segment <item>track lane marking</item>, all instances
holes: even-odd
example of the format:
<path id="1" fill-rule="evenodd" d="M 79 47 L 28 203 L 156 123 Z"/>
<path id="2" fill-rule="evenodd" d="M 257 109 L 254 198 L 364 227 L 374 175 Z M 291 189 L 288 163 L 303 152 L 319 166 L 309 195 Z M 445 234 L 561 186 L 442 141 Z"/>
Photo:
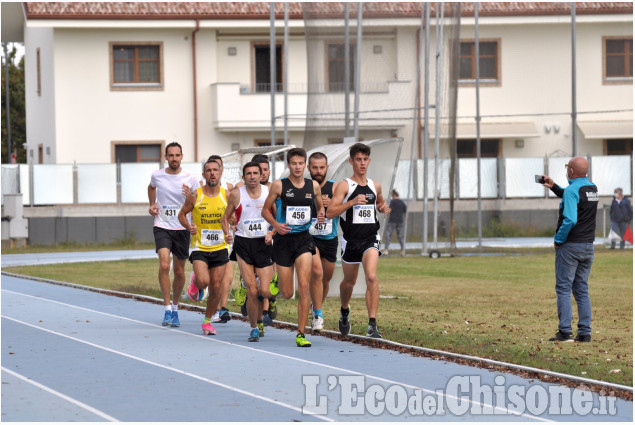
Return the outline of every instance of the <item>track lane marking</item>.
<path id="1" fill-rule="evenodd" d="M 82 408 L 110 422 L 120 422 L 119 420 L 93 407 L 44 385 L 32 379 L 17 373 L 3 366 L 2 365 L 1 370 L 34 386 L 52 394 L 64 400 Z"/>
<path id="2" fill-rule="evenodd" d="M 422 391 L 426 393 L 436 395 L 436 391 L 414 385 L 396 381 L 381 377 L 335 366 L 294 357 L 278 353 L 212 338 L 206 336 L 193 334 L 188 332 L 173 328 L 167 329 L 165 327 L 152 323 L 87 308 L 79 306 L 6 289 L 0 291 L 33 298 L 40 300 L 107 316 L 149 326 L 160 329 L 183 334 L 189 336 L 199 338 L 215 343 L 227 345 L 266 354 L 273 356 L 296 361 L 345 373 L 359 375 L 393 385 L 398 385 L 409 388 Z M 480 405 L 483 408 L 490 408 L 496 411 L 504 411 L 506 415 L 514 417 L 524 417 L 535 420 L 546 422 L 553 422 L 555 421 L 526 413 L 479 402 L 470 398 L 470 404 Z M 443 393 L 443 397 L 463 401 L 460 397 Z M 24 323 L 18 320 L 7 317 L 3 315 L 2 317 Z M 49 332 L 58 334 L 54 330 Z M 73 336 L 67 338 L 76 339 Z M 188 375 L 189 372 L 182 371 Z M 319 415 L 311 415 L 313 416 L 320 417 Z M 86 342 L 88 345 L 93 343 Z M 111 350 L 106 347 L 104 349 Z M 225 384 L 217 384 L 222 386 Z"/>

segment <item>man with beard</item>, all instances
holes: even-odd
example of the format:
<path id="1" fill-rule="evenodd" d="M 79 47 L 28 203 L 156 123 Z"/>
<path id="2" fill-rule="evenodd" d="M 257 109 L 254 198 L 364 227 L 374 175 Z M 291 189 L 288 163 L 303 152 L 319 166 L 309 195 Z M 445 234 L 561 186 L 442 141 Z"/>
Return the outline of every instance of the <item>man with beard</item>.
<path id="1" fill-rule="evenodd" d="M 309 231 L 313 238 L 317 252 L 312 258 L 312 265 L 310 289 L 312 304 L 312 332 L 320 332 L 323 328 L 324 321 L 322 311 L 322 305 L 328 293 L 336 262 L 338 242 L 337 237 L 337 228 L 339 217 L 331 219 L 325 219 L 323 224 L 317 221 L 317 215 L 315 211 Z M 334 181 L 325 179 L 328 168 L 328 158 L 321 152 L 315 152 L 308 158 L 310 177 L 320 185 L 323 205 L 326 211 L 329 207 L 333 196 Z"/>
<path id="2" fill-rule="evenodd" d="M 158 278 L 163 298 L 165 308 L 162 326 L 179 327 L 178 308 L 179 299 L 185 284 L 185 262 L 188 257 L 188 247 L 190 240 L 189 231 L 178 221 L 178 213 L 186 198 L 186 193 L 196 190 L 197 185 L 196 176 L 181 169 L 182 149 L 179 143 L 173 142 L 166 146 L 165 155 L 169 167 L 152 172 L 151 181 L 148 187 L 149 213 L 154 216 L 154 225 L 153 229 L 156 251 L 159 257 L 159 267 Z M 172 263 L 174 274 L 172 285 L 173 302 L 170 298 L 170 256 L 171 252 L 173 257 Z"/>
<path id="3" fill-rule="evenodd" d="M 195 274 L 195 278 L 188 288 L 188 294 L 191 298 L 200 299 L 200 292 L 208 288 L 208 297 L 202 330 L 205 335 L 215 335 L 216 331 L 211 324 L 211 319 L 217 308 L 221 295 L 221 285 L 225 272 L 225 264 L 229 261 L 227 245 L 222 227 L 222 218 L 227 207 L 227 195 L 225 189 L 220 186 L 221 168 L 217 161 L 209 158 L 204 167 L 203 175 L 206 182 L 206 186 L 198 188 L 194 193 L 189 195 L 179 213 L 179 220 L 193 237 L 190 258 Z M 192 224 L 188 224 L 186 216 L 192 212 Z"/>

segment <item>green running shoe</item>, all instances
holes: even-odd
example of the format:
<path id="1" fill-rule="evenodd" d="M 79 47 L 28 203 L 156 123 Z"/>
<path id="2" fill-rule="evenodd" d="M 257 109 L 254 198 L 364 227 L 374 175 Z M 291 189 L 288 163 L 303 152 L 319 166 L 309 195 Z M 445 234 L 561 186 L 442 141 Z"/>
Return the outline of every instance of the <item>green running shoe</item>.
<path id="1" fill-rule="evenodd" d="M 259 337 L 264 337 L 265 335 L 264 323 L 261 321 L 257 323 L 258 328 L 259 332 Z"/>
<path id="2" fill-rule="evenodd" d="M 277 296 L 279 292 L 278 283 L 278 275 L 279 274 L 275 273 L 274 277 L 270 283 L 269 290 L 270 288 L 270 292 L 273 297 Z"/>
<path id="3" fill-rule="evenodd" d="M 295 340 L 298 347 L 311 347 L 311 343 L 307 340 L 306 339 L 304 334 L 302 333 L 298 333 Z"/>
<path id="4" fill-rule="evenodd" d="M 244 285 L 242 278 L 240 280 L 240 284 L 235 294 L 235 299 L 237 306 L 242 306 L 245 304 L 247 296 L 247 289 Z"/>

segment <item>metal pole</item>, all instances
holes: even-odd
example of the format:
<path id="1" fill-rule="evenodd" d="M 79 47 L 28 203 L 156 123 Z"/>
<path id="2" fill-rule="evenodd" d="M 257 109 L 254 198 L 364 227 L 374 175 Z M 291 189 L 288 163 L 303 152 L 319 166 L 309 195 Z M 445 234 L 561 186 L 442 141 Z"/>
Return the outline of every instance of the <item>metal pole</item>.
<path id="1" fill-rule="evenodd" d="M 284 8 L 284 50 L 283 57 L 284 61 L 283 66 L 283 81 L 284 103 L 284 140 L 283 142 L 285 146 L 289 144 L 288 141 L 288 71 L 288 55 L 289 33 L 289 3 L 285 1 Z"/>
<path id="2" fill-rule="evenodd" d="M 443 7 L 438 1 L 436 4 L 436 64 L 435 87 L 435 141 L 434 164 L 434 210 L 433 239 L 434 249 L 438 250 L 438 203 L 440 195 L 439 190 L 439 155 L 440 133 L 441 98 L 440 89 L 441 91 L 441 67 L 443 58 L 441 51 L 441 43 L 443 36 L 443 29 L 442 25 L 443 15 Z"/>
<path id="3" fill-rule="evenodd" d="M 480 74 L 480 56 L 478 28 L 478 3 L 474 2 L 475 30 L 475 41 L 476 81 L 475 85 L 476 91 L 476 133 L 477 137 L 476 141 L 477 159 L 477 188 L 478 210 L 477 216 L 478 238 L 478 247 L 480 251 L 482 248 L 482 217 L 481 194 L 481 150 L 480 127 L 480 88 L 479 84 Z"/>
<path id="4" fill-rule="evenodd" d="M 350 63 L 349 18 L 349 3 L 345 2 L 345 30 L 344 38 L 345 42 L 344 53 L 345 62 L 344 75 L 345 107 L 345 136 L 346 138 L 350 137 L 350 71 Z"/>
<path id="5" fill-rule="evenodd" d="M 356 51 L 355 74 L 355 89 L 354 112 L 354 135 L 355 141 L 359 141 L 359 114 L 360 92 L 361 61 L 362 33 L 362 26 L 363 2 L 358 2 L 357 21 L 357 34 Z"/>
<path id="6" fill-rule="evenodd" d="M 8 43 L 4 41 L 3 45 L 5 62 L 5 101 L 6 117 L 7 139 L 7 163 L 12 163 L 12 149 L 11 130 L 10 107 L 9 78 L 9 57 L 7 47 Z"/>
<path id="7" fill-rule="evenodd" d="M 420 98 L 421 58 L 421 50 L 423 43 L 424 23 L 425 15 L 424 8 L 421 9 L 421 23 L 419 31 L 419 36 L 416 55 L 417 60 L 416 73 L 416 82 L 415 99 L 413 111 L 411 147 L 410 158 L 410 170 L 408 178 L 408 192 L 407 196 L 409 200 L 415 200 L 416 196 L 413 189 L 411 193 L 412 185 L 412 178 L 416 169 L 416 160 L 414 156 L 414 150 L 417 131 L 420 118 Z M 408 229 L 409 220 L 406 219 L 404 226 L 404 234 L 407 241 Z M 425 185 L 425 179 L 421 179 L 423 180 Z"/>
<path id="8" fill-rule="evenodd" d="M 428 156 L 429 134 L 429 78 L 430 46 L 430 33 L 429 29 L 430 15 L 430 3 L 425 3 L 425 43 L 424 76 L 424 123 L 423 146 L 423 186 L 424 190 L 423 197 L 423 224 L 422 247 L 422 255 L 427 255 L 428 223 Z"/>
<path id="9" fill-rule="evenodd" d="M 275 3 L 271 1 L 270 6 L 270 79 L 271 123 L 270 135 L 271 139 L 270 142 L 271 146 L 276 146 L 276 131 L 275 127 L 276 123 L 275 112 L 276 78 L 276 56 L 275 33 Z M 271 167 L 273 180 L 276 180 L 276 158 L 273 156 Z"/>
<path id="10" fill-rule="evenodd" d="M 578 155 L 577 142 L 577 104 L 576 99 L 577 95 L 576 90 L 576 9 L 575 2 L 571 2 L 571 19 L 572 43 L 571 47 L 572 51 L 572 114 L 571 112 L 572 120 L 572 156 L 574 157 Z"/>

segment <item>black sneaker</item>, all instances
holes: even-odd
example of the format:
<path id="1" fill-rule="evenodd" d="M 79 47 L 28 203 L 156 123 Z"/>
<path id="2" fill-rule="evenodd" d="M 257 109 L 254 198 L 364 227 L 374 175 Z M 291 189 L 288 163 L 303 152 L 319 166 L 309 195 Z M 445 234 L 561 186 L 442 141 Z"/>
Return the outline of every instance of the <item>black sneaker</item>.
<path id="1" fill-rule="evenodd" d="M 341 315 L 339 319 L 339 330 L 342 336 L 346 336 L 349 334 L 351 327 L 350 321 L 349 320 L 349 316 L 345 316 Z"/>
<path id="2" fill-rule="evenodd" d="M 591 335 L 583 335 L 577 334 L 574 340 L 576 342 L 591 342 Z"/>
<path id="3" fill-rule="evenodd" d="M 369 324 L 367 330 L 367 337 L 376 338 L 382 338 L 382 337 L 377 328 L 377 325 L 375 324 Z"/>
<path id="4" fill-rule="evenodd" d="M 221 323 L 225 323 L 231 320 L 231 316 L 230 313 L 227 308 L 223 307 L 222 307 L 220 311 L 220 321 Z"/>
<path id="5" fill-rule="evenodd" d="M 247 303 L 245 302 L 246 303 L 240 306 L 242 316 L 245 317 L 249 316 L 248 315 L 247 307 Z"/>
<path id="6" fill-rule="evenodd" d="M 276 297 L 272 297 L 270 298 L 269 299 L 269 307 L 267 313 L 270 319 L 274 321 L 277 316 L 277 304 Z"/>
<path id="7" fill-rule="evenodd" d="M 565 332 L 559 331 L 558 331 L 553 338 L 550 338 L 549 341 L 568 342 L 573 342 L 574 340 L 573 335 L 574 334 Z"/>

